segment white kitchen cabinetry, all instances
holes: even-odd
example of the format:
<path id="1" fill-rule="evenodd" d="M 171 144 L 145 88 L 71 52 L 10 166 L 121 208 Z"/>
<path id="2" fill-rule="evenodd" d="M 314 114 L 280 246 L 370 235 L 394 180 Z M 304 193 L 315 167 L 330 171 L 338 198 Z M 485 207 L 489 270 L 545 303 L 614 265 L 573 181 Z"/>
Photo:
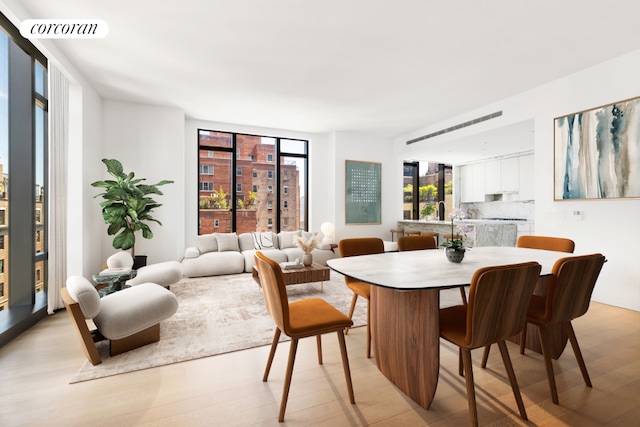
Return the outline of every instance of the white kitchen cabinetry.
<path id="1" fill-rule="evenodd" d="M 501 193 L 502 184 L 501 179 L 501 160 L 488 161 L 490 162 L 485 163 L 485 190 L 486 194 L 497 194 Z"/>
<path id="2" fill-rule="evenodd" d="M 485 201 L 485 164 L 481 163 L 477 164 L 461 166 L 460 170 L 461 174 L 461 196 L 460 200 L 462 203 L 483 202 Z"/>
<path id="3" fill-rule="evenodd" d="M 518 192 L 519 188 L 519 166 L 518 157 L 496 160 L 485 163 L 485 194 L 497 194 Z"/>
<path id="4" fill-rule="evenodd" d="M 525 156 L 518 157 L 519 175 L 519 190 L 518 199 L 522 201 L 529 201 L 535 199 L 535 185 L 534 162 L 534 155 L 529 155 Z"/>

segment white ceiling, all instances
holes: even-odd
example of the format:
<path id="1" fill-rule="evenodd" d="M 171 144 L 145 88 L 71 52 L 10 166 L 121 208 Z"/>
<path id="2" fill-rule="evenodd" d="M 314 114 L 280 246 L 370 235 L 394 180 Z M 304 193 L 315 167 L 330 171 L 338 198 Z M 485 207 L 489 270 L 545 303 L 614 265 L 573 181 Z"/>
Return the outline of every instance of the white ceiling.
<path id="1" fill-rule="evenodd" d="M 513 95 L 640 48 L 639 0 L 604 1 L 600 0 L 456 0 L 192 0 L 170 1 L 119 0 L 99 1 L 75 0 L 20 0 L 32 18 L 84 18 L 103 19 L 110 25 L 107 38 L 96 40 L 58 40 L 59 48 L 105 98 L 179 107 L 190 118 L 310 132 L 347 131 L 389 137 L 398 136 Z"/>

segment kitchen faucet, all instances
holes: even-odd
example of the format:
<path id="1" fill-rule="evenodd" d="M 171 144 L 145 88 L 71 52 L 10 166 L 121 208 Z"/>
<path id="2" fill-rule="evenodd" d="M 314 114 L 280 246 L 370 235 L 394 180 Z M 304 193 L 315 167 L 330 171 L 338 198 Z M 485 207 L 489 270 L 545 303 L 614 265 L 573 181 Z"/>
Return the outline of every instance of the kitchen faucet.
<path id="1" fill-rule="evenodd" d="M 444 212 L 446 209 L 446 205 L 444 201 L 438 201 L 437 205 L 438 215 L 438 219 L 440 220 L 444 220 Z M 443 206 L 442 218 L 440 218 L 440 204 L 444 205 Z"/>

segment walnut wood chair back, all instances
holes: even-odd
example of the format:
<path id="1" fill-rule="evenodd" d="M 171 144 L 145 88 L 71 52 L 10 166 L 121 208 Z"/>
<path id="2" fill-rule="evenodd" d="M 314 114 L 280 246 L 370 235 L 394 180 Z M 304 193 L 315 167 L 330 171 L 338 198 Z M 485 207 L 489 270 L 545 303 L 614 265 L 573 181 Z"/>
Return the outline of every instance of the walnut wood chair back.
<path id="1" fill-rule="evenodd" d="M 527 314 L 527 322 L 539 327 L 544 360 L 553 402 L 559 404 L 558 396 L 549 348 L 550 342 L 550 327 L 554 325 L 560 325 L 569 338 L 578 364 L 586 385 L 592 387 L 590 379 L 572 326 L 571 321 L 583 315 L 587 312 L 594 288 L 602 268 L 607 259 L 602 255 L 598 253 L 589 255 L 568 257 L 557 260 L 553 267 L 551 279 L 546 296 L 533 296 Z"/>
<path id="2" fill-rule="evenodd" d="M 281 334 L 284 333 L 291 338 L 289 355 L 278 421 L 283 422 L 288 398 L 297 348 L 299 339 L 312 336 L 316 336 L 318 359 L 319 364 L 323 364 L 322 355 L 321 334 L 336 332 L 338 337 L 346 383 L 351 404 L 355 404 L 354 396 L 344 334 L 344 330 L 353 324 L 349 318 L 327 302 L 319 298 L 313 298 L 289 303 L 287 295 L 281 268 L 277 262 L 265 256 L 261 251 L 257 251 L 254 256 L 267 309 L 276 324 L 276 328 L 263 378 L 266 383 L 269 374 Z"/>
<path id="3" fill-rule="evenodd" d="M 521 331 L 525 322 L 527 309 L 541 269 L 540 265 L 535 262 L 524 263 L 481 268 L 475 272 L 470 287 L 468 304 L 440 309 L 440 335 L 445 339 L 460 347 L 460 354 L 465 375 L 471 421 L 473 425 L 478 425 L 475 391 L 470 350 L 485 346 L 497 342 L 522 419 L 528 420 L 505 341 L 509 337 Z"/>
<path id="4" fill-rule="evenodd" d="M 384 252 L 384 244 L 381 238 L 351 238 L 338 241 L 338 248 L 341 257 L 364 255 L 382 253 Z M 369 311 L 370 289 L 370 285 L 366 283 L 345 276 L 346 285 L 354 292 L 352 299 L 348 318 L 352 319 L 358 296 L 364 297 L 367 301 L 367 358 L 370 358 L 371 352 L 370 309 Z M 347 328 L 345 334 L 349 333 Z"/>
<path id="5" fill-rule="evenodd" d="M 571 239 L 542 236 L 524 235 L 526 236 L 520 236 L 517 240 L 516 247 L 537 249 L 571 253 L 574 253 L 575 244 Z"/>
<path id="6" fill-rule="evenodd" d="M 572 253 L 574 252 L 575 244 L 572 239 L 543 236 L 539 236 L 525 235 L 518 238 L 516 243 L 516 247 Z M 539 295 L 546 295 L 550 281 L 550 276 L 539 277 L 537 288 L 534 291 L 534 296 Z M 526 324 L 520 335 L 520 353 L 524 355 L 527 333 Z M 486 346 L 480 366 L 485 369 L 490 351 L 490 346 Z M 564 338 L 557 332 L 554 338 L 564 343 L 566 338 Z"/>
<path id="7" fill-rule="evenodd" d="M 411 236 L 403 236 L 398 238 L 397 242 L 399 251 L 407 251 L 418 250 L 435 249 L 437 248 L 435 238 L 431 235 L 413 235 Z"/>

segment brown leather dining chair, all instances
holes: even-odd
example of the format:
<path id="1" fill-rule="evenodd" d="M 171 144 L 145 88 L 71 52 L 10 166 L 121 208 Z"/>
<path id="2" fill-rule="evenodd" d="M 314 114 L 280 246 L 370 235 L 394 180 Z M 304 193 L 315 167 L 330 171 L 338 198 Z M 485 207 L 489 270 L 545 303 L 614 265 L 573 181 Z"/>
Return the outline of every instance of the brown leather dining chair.
<path id="1" fill-rule="evenodd" d="M 519 237 L 517 240 L 516 247 L 537 249 L 571 253 L 574 253 L 575 244 L 571 239 L 545 236 L 524 235 Z"/>
<path id="2" fill-rule="evenodd" d="M 437 249 L 437 246 L 435 238 L 432 234 L 426 235 L 408 236 L 399 237 L 397 242 L 399 251 L 425 250 L 430 249 Z M 459 287 L 460 291 L 462 300 L 465 305 L 467 303 L 465 287 Z"/>
<path id="3" fill-rule="evenodd" d="M 459 347 L 465 376 L 470 416 L 473 425 L 478 425 L 478 419 L 471 356 L 470 350 L 494 343 L 498 344 L 521 417 L 527 421 L 527 416 L 505 341 L 509 337 L 519 332 L 524 324 L 528 306 L 542 266 L 535 262 L 524 263 L 481 268 L 474 273 L 470 286 L 468 304 L 440 309 L 439 315 L 440 327 L 440 336 Z"/>
<path id="4" fill-rule="evenodd" d="M 405 236 L 399 237 L 397 242 L 399 251 L 423 250 L 430 249 L 437 249 L 436 242 L 433 236 L 429 235 L 412 235 L 410 236 Z"/>
<path id="5" fill-rule="evenodd" d="M 604 255 L 597 253 L 589 255 L 568 257 L 557 260 L 554 265 L 548 290 L 546 296 L 533 295 L 527 314 L 527 322 L 539 327 L 542 348 L 553 404 L 559 404 L 557 389 L 551 356 L 548 348 L 550 343 L 549 328 L 555 325 L 561 325 L 568 337 L 587 388 L 592 386 L 577 340 L 571 321 L 583 315 L 587 312 L 593 290 L 605 261 Z M 521 344 L 521 354 L 525 349 Z"/>
<path id="6" fill-rule="evenodd" d="M 322 359 L 321 334 L 337 332 L 344 371 L 350 402 L 355 403 L 344 333 L 345 328 L 352 326 L 352 321 L 337 309 L 322 299 L 318 298 L 311 298 L 289 303 L 285 287 L 282 271 L 278 263 L 267 257 L 262 252 L 257 251 L 254 256 L 268 312 L 276 324 L 276 328 L 267 364 L 263 377 L 263 382 L 267 381 L 270 370 L 282 332 L 291 338 L 288 362 L 278 420 L 283 423 L 292 376 L 296 353 L 299 339 L 312 336 L 316 336 L 318 359 L 319 364 L 323 364 Z"/>
<path id="7" fill-rule="evenodd" d="M 341 257 L 364 255 L 382 253 L 384 252 L 384 244 L 382 240 L 378 238 L 350 238 L 340 240 L 338 244 L 339 252 Z M 348 318 L 352 318 L 355 308 L 358 296 L 364 297 L 367 301 L 367 358 L 370 358 L 371 352 L 370 310 L 369 306 L 370 296 L 370 285 L 366 283 L 345 276 L 345 280 L 347 287 L 353 291 L 353 295 Z"/>
<path id="8" fill-rule="evenodd" d="M 563 238 L 546 236 L 524 235 L 517 238 L 516 247 L 571 253 L 573 253 L 575 248 L 575 244 L 573 240 L 567 238 Z M 547 292 L 549 277 L 540 277 L 536 289 L 534 289 L 534 295 L 546 294 Z M 520 354 L 524 354 L 524 348 L 526 343 L 527 329 L 526 324 L 520 335 Z M 486 367 L 487 362 L 490 351 L 490 346 L 486 346 L 481 363 L 482 368 Z M 558 333 L 558 338 L 564 345 L 566 338 L 560 338 Z"/>

